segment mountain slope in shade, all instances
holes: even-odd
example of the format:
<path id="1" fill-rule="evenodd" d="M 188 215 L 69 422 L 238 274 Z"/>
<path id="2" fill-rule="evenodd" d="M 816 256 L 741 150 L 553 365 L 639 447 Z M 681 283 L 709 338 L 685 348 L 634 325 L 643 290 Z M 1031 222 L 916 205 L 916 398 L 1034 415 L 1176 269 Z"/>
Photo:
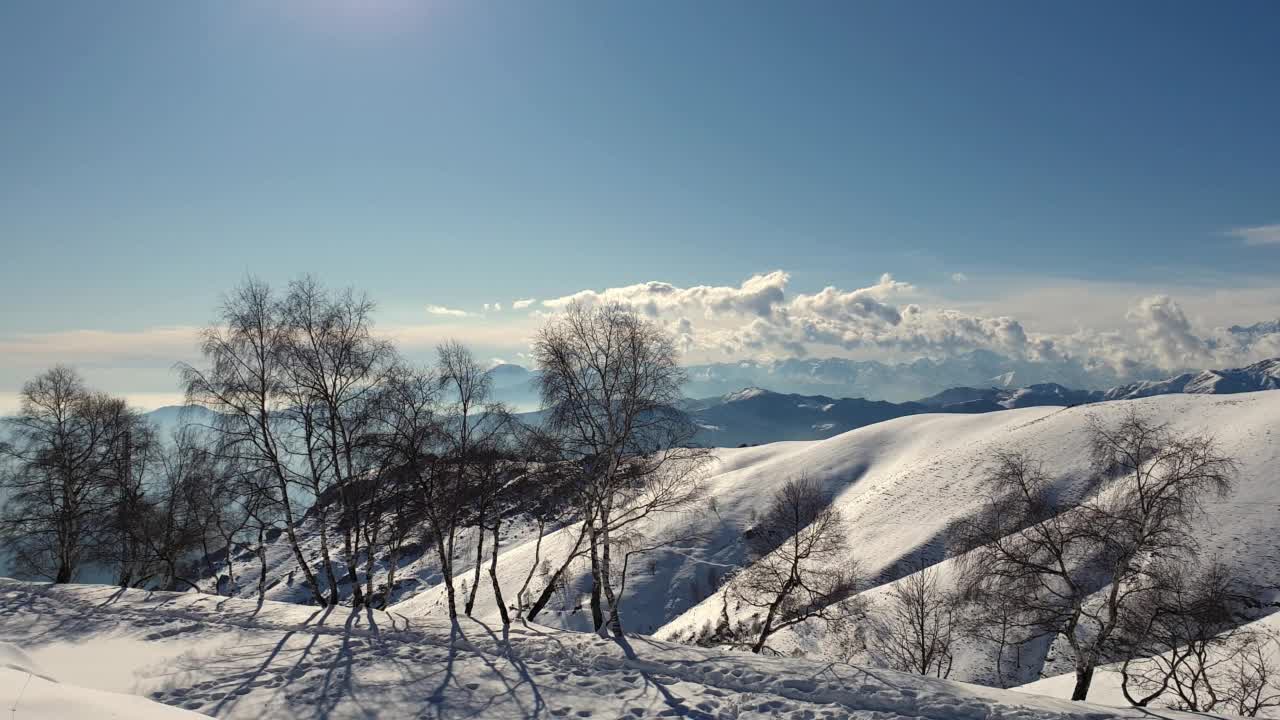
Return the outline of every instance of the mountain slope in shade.
<path id="1" fill-rule="evenodd" d="M 688 407 L 699 427 L 698 442 L 710 446 L 732 446 L 790 440 L 807 440 L 831 437 L 856 428 L 894 418 L 929 411 L 925 406 L 915 403 L 893 403 L 855 398 L 836 399 L 831 397 L 776 393 L 758 388 L 750 388 L 723 397 L 694 402 Z"/>

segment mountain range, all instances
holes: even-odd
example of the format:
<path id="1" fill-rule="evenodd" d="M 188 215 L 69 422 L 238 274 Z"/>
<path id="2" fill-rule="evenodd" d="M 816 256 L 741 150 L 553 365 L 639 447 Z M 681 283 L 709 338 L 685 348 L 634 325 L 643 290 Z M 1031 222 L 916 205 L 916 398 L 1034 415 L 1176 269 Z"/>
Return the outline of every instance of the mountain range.
<path id="1" fill-rule="evenodd" d="M 688 401 L 685 407 L 699 426 L 697 442 L 706 446 L 731 447 L 780 441 L 825 439 L 853 429 L 899 417 L 927 413 L 972 414 L 1039 406 L 1074 406 L 1110 400 L 1125 400 L 1169 394 L 1224 394 L 1280 389 L 1280 357 L 1236 369 L 1206 370 L 1162 379 L 1129 383 L 1102 390 L 1078 390 L 1055 383 L 1037 383 L 1022 387 L 1006 387 L 994 385 L 953 387 L 920 399 L 902 402 L 782 392 L 758 387 L 736 388 L 730 393 Z M 521 410 L 538 406 L 533 373 L 521 366 L 507 364 L 493 367 L 493 387 L 496 398 Z M 148 413 L 151 420 L 166 431 L 184 422 L 199 421 L 197 409 L 169 406 Z M 541 413 L 531 410 L 518 414 L 522 420 L 536 422 Z"/>
<path id="2" fill-rule="evenodd" d="M 703 445 L 726 447 L 786 440 L 812 440 L 829 438 L 850 430 L 897 417 L 927 413 L 971 414 L 1040 406 L 1074 406 L 1110 400 L 1126 400 L 1168 394 L 1228 394 L 1280 388 L 1280 357 L 1236 369 L 1212 370 L 1184 374 L 1162 380 L 1137 382 L 1105 390 L 1074 390 L 1055 383 L 1040 383 L 1018 388 L 996 387 L 955 387 L 919 400 L 897 403 L 856 398 L 838 399 L 823 395 L 785 394 L 755 387 L 689 403 L 688 408 L 700 426 L 698 440 Z"/>

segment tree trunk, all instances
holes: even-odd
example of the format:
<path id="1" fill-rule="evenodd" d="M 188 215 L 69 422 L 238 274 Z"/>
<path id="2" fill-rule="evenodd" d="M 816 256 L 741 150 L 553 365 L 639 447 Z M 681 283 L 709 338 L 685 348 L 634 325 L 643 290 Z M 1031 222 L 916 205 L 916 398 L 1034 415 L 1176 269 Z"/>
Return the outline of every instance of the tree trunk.
<path id="1" fill-rule="evenodd" d="M 530 608 L 527 619 L 531 621 L 535 619 L 548 602 L 558 581 L 578 554 L 582 541 L 588 532 L 585 524 L 580 531 L 573 547 L 568 554 L 565 560 L 558 570 L 554 573 L 536 601 Z"/>
<path id="2" fill-rule="evenodd" d="M 456 620 L 457 614 L 454 584 L 451 558 L 445 543 L 444 537 L 438 529 L 434 532 L 436 539 L 437 552 L 440 561 L 442 578 L 446 586 L 446 593 L 449 616 L 451 620 Z"/>
<path id="3" fill-rule="evenodd" d="M 602 637 L 607 637 L 607 630 L 605 626 L 601 603 L 601 572 L 598 548 L 598 536 L 594 525 L 590 530 L 590 543 L 589 550 L 591 567 L 592 583 L 590 603 L 594 631 Z"/>
<path id="4" fill-rule="evenodd" d="M 1086 700 L 1094 674 L 1094 667 L 1092 665 L 1082 668 L 1077 668 L 1076 673 L 1076 680 L 1071 699 L 1073 701 L 1082 701 Z"/>
<path id="5" fill-rule="evenodd" d="M 535 551 L 533 561 L 522 585 L 517 593 L 517 617 L 524 617 L 526 605 L 526 593 L 529 585 L 538 567 L 540 560 L 540 548 L 545 527 L 545 518 L 539 518 L 538 531 L 538 535 L 535 542 Z"/>
<path id="6" fill-rule="evenodd" d="M 353 529 L 349 523 L 343 532 L 344 548 L 344 553 L 346 561 L 346 578 L 352 588 L 353 608 L 358 608 L 364 605 L 365 601 L 364 594 L 358 578 L 356 552 L 352 544 L 352 537 Z M 354 521 L 349 514 L 348 519 Z"/>
<path id="7" fill-rule="evenodd" d="M 260 565 L 260 575 L 258 581 L 258 594 L 260 603 L 265 601 L 266 579 L 268 569 L 267 564 L 265 544 L 265 528 L 260 524 L 258 529 L 257 546 L 256 553 L 258 557 Z"/>
<path id="8" fill-rule="evenodd" d="M 256 419 L 260 430 L 263 434 L 266 448 L 269 452 L 280 493 L 280 501 L 285 519 L 285 534 L 314 599 L 323 608 L 326 604 L 316 578 L 300 547 L 296 532 L 296 525 L 288 492 L 288 483 L 280 462 L 274 438 L 270 430 L 265 405 L 260 411 Z"/>
<path id="9" fill-rule="evenodd" d="M 476 595 L 480 581 L 480 575 L 483 564 L 485 537 L 484 517 L 485 513 L 482 507 L 477 523 L 478 537 L 473 578 L 465 606 L 465 614 L 470 617 L 473 611 Z"/>
<path id="10" fill-rule="evenodd" d="M 499 610 L 501 619 L 504 627 L 510 625 L 510 620 L 496 572 L 499 552 L 499 538 L 500 518 L 495 518 L 492 530 L 493 534 L 489 572 L 496 602 Z"/>
<path id="11" fill-rule="evenodd" d="M 382 604 L 382 609 L 386 609 L 390 603 L 395 581 L 395 574 L 398 567 L 400 548 L 399 540 L 395 541 L 390 550 L 389 560 L 386 581 L 386 589 L 383 595 Z"/>
<path id="12" fill-rule="evenodd" d="M 603 541 L 601 548 L 601 572 L 602 588 L 610 609 L 609 613 L 608 624 L 610 631 L 618 638 L 623 638 L 623 632 L 620 619 L 619 599 L 613 588 L 611 580 L 611 557 L 609 537 L 607 529 L 602 533 Z"/>
<path id="13" fill-rule="evenodd" d="M 765 646 L 767 639 L 773 631 L 772 625 L 778 609 L 790 593 L 795 588 L 790 578 L 783 586 L 781 591 L 770 605 L 767 612 L 766 617 L 759 638 L 752 648 L 752 652 L 756 654 L 760 654 Z"/>
<path id="14" fill-rule="evenodd" d="M 330 598 L 327 604 L 335 606 L 340 603 L 340 589 L 334 571 L 329 548 L 327 528 L 327 512 L 317 512 L 317 523 L 319 530 L 321 556 L 327 581 L 330 587 Z M 320 497 L 317 491 L 317 499 Z M 319 504 L 317 500 L 317 509 Z"/>

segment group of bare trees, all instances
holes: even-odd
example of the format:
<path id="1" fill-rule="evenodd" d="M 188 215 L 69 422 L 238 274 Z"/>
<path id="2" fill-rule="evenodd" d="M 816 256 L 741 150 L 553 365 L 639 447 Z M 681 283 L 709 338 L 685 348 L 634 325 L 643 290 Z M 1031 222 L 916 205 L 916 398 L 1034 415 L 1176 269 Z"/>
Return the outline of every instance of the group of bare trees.
<path id="1" fill-rule="evenodd" d="M 199 586 L 199 577 L 216 578 L 216 592 L 240 593 L 245 560 L 257 559 L 259 598 L 269 590 L 268 547 L 274 542 L 291 556 L 290 572 L 313 604 L 384 605 L 395 590 L 402 554 L 409 546 L 429 548 L 439 565 L 449 614 L 472 613 L 486 584 L 505 623 L 510 601 L 519 615 L 535 617 L 581 561 L 590 563 L 592 617 L 597 631 L 619 633 L 628 560 L 638 551 L 658 551 L 663 539 L 646 539 L 649 518 L 689 508 L 701 497 L 706 451 L 691 446 L 696 428 L 679 408 L 683 377 L 673 340 L 659 326 L 620 306 L 571 306 L 547 323 L 533 343 L 543 408 L 539 423 L 522 424 L 494 398 L 490 374 L 462 344 L 440 345 L 435 363 L 422 368 L 409 363 L 373 326 L 373 302 L 350 290 L 334 291 L 307 277 L 279 291 L 251 278 L 228 295 L 201 339 L 202 362 L 179 366 L 188 404 L 207 410 L 171 438 L 163 438 L 122 401 L 87 391 L 74 373 L 59 367 L 29 384 L 5 446 L 5 543 L 23 570 L 61 582 L 72 581 L 85 561 L 110 559 L 125 586 Z M 531 569 L 515 598 L 504 598 L 498 565 L 504 525 L 517 516 L 536 522 L 540 533 L 564 527 L 578 542 L 538 584 Z"/>
<path id="2" fill-rule="evenodd" d="M 1194 565 L 1198 553 L 1191 529 L 1207 498 L 1224 496 L 1230 489 L 1235 465 L 1209 437 L 1178 434 L 1132 409 L 1114 426 L 1096 420 L 1091 427 L 1094 466 L 1093 481 L 1082 501 L 1066 497 L 1063 489 L 1034 459 L 1023 453 L 1000 454 L 991 477 L 992 498 L 982 512 L 959 523 L 955 537 L 964 588 L 977 611 L 992 608 L 991 624 L 1008 622 L 1032 636 L 1053 635 L 1066 642 L 1075 661 L 1076 679 L 1073 700 L 1086 698 L 1096 667 L 1116 657 L 1133 614 L 1171 581 L 1170 569 Z"/>
<path id="3" fill-rule="evenodd" d="M 1076 666 L 1075 700 L 1086 699 L 1095 670 L 1106 663 L 1119 669 L 1126 698 L 1140 707 L 1156 702 L 1192 711 L 1224 710 L 1250 716 L 1280 704 L 1280 641 L 1273 634 L 1241 627 L 1256 616 L 1258 592 L 1223 563 L 1201 558 L 1192 531 L 1206 501 L 1229 494 L 1237 466 L 1208 435 L 1181 434 L 1131 408 L 1115 423 L 1091 420 L 1092 466 L 1084 484 L 1051 476 L 1037 460 L 1025 452 L 998 453 L 987 474 L 989 499 L 980 511 L 957 522 L 948 537 L 952 557 L 944 577 L 940 566 L 926 564 L 922 558 L 873 602 L 858 594 L 856 571 L 839 514 L 818 485 L 804 476 L 784 483 L 762 518 L 743 533 L 753 562 L 729 581 L 721 625 L 710 639 L 762 650 L 776 630 L 813 618 L 826 623 L 842 653 L 901 671 L 947 678 L 960 643 L 975 643 L 994 649 L 994 681 L 1004 687 L 1026 681 L 1023 656 L 1029 644 L 1061 642 Z M 750 626 L 732 625 L 728 615 L 728 601 L 750 612 Z"/>
<path id="4" fill-rule="evenodd" d="M 186 447 L 165 444 L 148 422 L 122 399 L 89 390 L 75 371 L 57 366 L 24 385 L 19 414 L 7 421 L 5 441 L 0 444 L 0 491 L 5 498 L 0 520 L 0 538 L 17 572 L 58 582 L 71 582 L 87 565 L 100 568 L 122 586 L 149 585 L 168 587 L 194 586 L 180 571 L 188 555 L 198 548 L 205 532 L 204 490 L 213 483 L 207 458 L 193 456 Z"/>

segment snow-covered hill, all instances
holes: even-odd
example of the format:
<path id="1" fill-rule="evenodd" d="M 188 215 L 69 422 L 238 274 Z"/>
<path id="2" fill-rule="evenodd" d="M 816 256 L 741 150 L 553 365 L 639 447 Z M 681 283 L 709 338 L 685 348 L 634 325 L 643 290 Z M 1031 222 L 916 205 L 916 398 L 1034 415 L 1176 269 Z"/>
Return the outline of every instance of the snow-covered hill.
<path id="1" fill-rule="evenodd" d="M 1263 392 L 1225 396 L 1184 394 L 1066 408 L 1040 407 L 977 415 L 916 415 L 871 425 L 822 441 L 776 443 L 759 447 L 720 450 L 708 484 L 714 505 L 684 516 L 667 517 L 647 529 L 652 534 L 701 532 L 701 539 L 638 559 L 627 581 L 622 615 L 629 629 L 669 640 L 695 640 L 718 621 L 722 610 L 721 579 L 748 562 L 740 534 L 762 510 L 774 488 L 804 472 L 835 494 L 835 503 L 845 517 L 850 548 L 874 584 L 889 583 L 907 574 L 917 556 L 933 561 L 943 558 L 946 530 L 953 521 L 977 509 L 985 496 L 984 469 L 997 449 L 1021 449 L 1035 453 L 1055 475 L 1064 493 L 1077 489 L 1087 469 L 1089 417 L 1116 418 L 1132 407 L 1185 431 L 1208 431 L 1218 438 L 1223 450 L 1241 463 L 1237 491 L 1224 501 L 1212 503 L 1197 530 L 1203 551 L 1240 564 L 1259 582 L 1280 584 L 1280 488 L 1274 469 L 1280 466 L 1280 393 Z M 575 629 L 586 628 L 587 567 L 576 567 L 567 590 L 538 621 Z M 509 546 L 500 560 L 500 577 L 511 598 L 533 562 L 533 542 Z M 825 656 L 832 648 L 816 629 L 801 626 L 771 643 L 776 649 Z M 392 608 L 408 617 L 433 617 L 443 610 L 441 591 L 434 586 Z M 566 528 L 545 538 L 540 557 L 554 564 L 573 542 L 573 528 Z M 982 677 L 982 658 L 959 659 L 955 678 Z M 480 616 L 496 612 L 488 593 L 480 592 Z"/>
<path id="2" fill-rule="evenodd" d="M 517 624 L 508 631 L 465 619 L 456 628 L 440 620 L 332 607 L 329 612 L 288 604 L 88 586 L 53 586 L 0 579 L 0 641 L 23 647 L 25 664 L 54 670 L 58 683 L 35 677 L 12 715 L 15 719 L 119 718 L 165 720 L 194 715 L 119 693 L 128 693 L 222 718 L 315 718 L 322 719 L 473 718 L 506 719 L 683 717 L 709 720 L 927 718 L 931 720 L 998 718 L 1025 720 L 1140 718 L 1149 714 L 835 663 L 731 653 L 637 638 L 626 647 L 591 635 Z M 9 704 L 17 699 L 10 687 L 26 678 L 25 670 L 0 670 L 0 688 Z M 1188 718 L 1192 716 L 1161 712 L 1163 718 Z"/>

